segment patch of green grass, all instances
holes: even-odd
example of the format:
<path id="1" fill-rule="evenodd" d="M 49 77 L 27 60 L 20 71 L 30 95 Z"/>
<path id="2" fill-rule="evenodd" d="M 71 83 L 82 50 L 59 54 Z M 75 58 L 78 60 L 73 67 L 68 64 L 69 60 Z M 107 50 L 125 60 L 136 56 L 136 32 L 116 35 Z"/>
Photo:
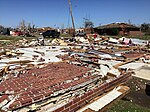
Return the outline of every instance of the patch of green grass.
<path id="1" fill-rule="evenodd" d="M 10 44 L 13 44 L 9 41 L 5 41 L 1 43 L 3 45 L 1 46 L 6 46 Z"/>
<path id="2" fill-rule="evenodd" d="M 36 39 L 38 37 L 27 37 L 15 36 L 10 36 L 0 35 L 0 40 L 7 40 L 14 41 L 18 41 L 24 38 L 28 40 Z"/>
<path id="3" fill-rule="evenodd" d="M 71 34 L 62 34 L 59 36 L 64 37 L 72 37 Z"/>
<path id="4" fill-rule="evenodd" d="M 108 110 L 106 111 L 109 112 L 150 112 L 150 109 L 149 108 L 145 108 L 133 103 L 129 101 L 120 100 L 120 101 L 115 104 Z"/>
<path id="5" fill-rule="evenodd" d="M 1 35 L 0 38 L 0 40 L 12 40 L 17 41 L 21 39 L 22 39 L 22 37 L 16 36 L 7 36 Z"/>

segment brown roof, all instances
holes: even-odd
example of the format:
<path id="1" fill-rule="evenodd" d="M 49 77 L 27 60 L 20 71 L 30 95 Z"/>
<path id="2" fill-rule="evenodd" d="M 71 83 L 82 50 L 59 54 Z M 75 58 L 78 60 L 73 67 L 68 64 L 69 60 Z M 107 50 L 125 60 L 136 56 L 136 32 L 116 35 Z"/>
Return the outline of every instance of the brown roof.
<path id="1" fill-rule="evenodd" d="M 99 29 L 112 28 L 139 28 L 135 26 L 130 24 L 124 23 L 111 23 L 113 24 L 109 24 L 97 27 Z"/>

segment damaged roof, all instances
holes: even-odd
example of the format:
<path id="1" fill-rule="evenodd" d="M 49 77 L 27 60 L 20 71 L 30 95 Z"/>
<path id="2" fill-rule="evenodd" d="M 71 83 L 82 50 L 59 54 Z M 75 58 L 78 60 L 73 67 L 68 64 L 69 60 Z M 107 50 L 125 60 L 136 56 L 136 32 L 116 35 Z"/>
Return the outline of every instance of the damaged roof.
<path id="1" fill-rule="evenodd" d="M 99 29 L 103 29 L 116 28 L 139 28 L 136 26 L 131 24 L 125 23 L 113 23 L 109 24 L 97 27 Z"/>

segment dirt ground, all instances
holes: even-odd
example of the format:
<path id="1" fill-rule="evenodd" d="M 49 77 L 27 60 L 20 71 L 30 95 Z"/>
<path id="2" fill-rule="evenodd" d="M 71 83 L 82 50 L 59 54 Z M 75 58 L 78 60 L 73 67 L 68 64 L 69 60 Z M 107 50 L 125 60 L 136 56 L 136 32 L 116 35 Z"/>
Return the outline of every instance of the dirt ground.
<path id="1" fill-rule="evenodd" d="M 131 91 L 125 98 L 129 99 L 133 101 L 133 103 L 135 103 L 141 106 L 148 108 L 150 108 L 150 96 L 146 95 L 145 91 L 146 85 L 146 83 L 150 82 L 150 81 L 134 77 L 132 77 L 134 78 L 130 80 L 127 84 L 131 89 Z"/>
<path id="2" fill-rule="evenodd" d="M 146 83 L 150 82 L 150 81 L 135 77 L 134 77 L 129 81 L 127 82 L 127 86 L 131 87 L 130 88 L 130 90 L 129 94 L 128 94 L 118 102 L 111 107 L 107 112 L 150 112 L 150 96 L 146 95 L 145 91 L 146 85 Z"/>

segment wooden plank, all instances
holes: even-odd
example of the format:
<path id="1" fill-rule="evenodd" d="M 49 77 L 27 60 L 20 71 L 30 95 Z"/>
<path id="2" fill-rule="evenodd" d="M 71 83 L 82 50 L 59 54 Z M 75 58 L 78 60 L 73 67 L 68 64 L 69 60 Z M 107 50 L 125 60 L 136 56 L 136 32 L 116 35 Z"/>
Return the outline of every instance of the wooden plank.
<path id="1" fill-rule="evenodd" d="M 138 59 L 144 56 L 144 55 L 145 54 L 141 55 L 132 59 L 127 60 L 124 62 L 122 62 L 113 66 L 114 68 L 118 68 L 118 67 L 131 62 L 136 60 L 137 59 Z"/>
<path id="2" fill-rule="evenodd" d="M 99 112 L 107 112 L 105 111 L 109 109 L 107 108 L 109 108 L 115 103 L 125 96 L 125 95 L 129 93 L 130 88 L 126 86 L 119 86 L 121 87 L 118 91 L 122 93 L 121 95 L 111 102 L 98 111 Z M 93 102 L 91 102 L 88 104 L 86 105 L 89 105 L 94 102 L 96 101 L 104 96 L 110 92 L 109 90 L 108 92 L 100 96 L 99 96 L 93 100 Z M 90 108 L 87 109 L 82 112 L 95 112 L 95 111 L 90 109 Z M 84 108 L 84 107 L 83 106 L 83 108 Z M 80 109 L 79 108 L 79 110 L 80 110 Z"/>
<path id="3" fill-rule="evenodd" d="M 122 89 L 118 91 L 122 91 L 123 93 L 123 94 L 109 104 L 100 110 L 99 112 L 105 112 L 116 103 L 122 98 L 130 92 L 130 88 L 126 86 L 122 87 L 126 89 L 123 90 Z"/>
<path id="4" fill-rule="evenodd" d="M 0 76 L 2 76 L 6 73 L 7 73 L 9 66 L 7 66 L 3 68 L 0 72 Z"/>
<path id="5" fill-rule="evenodd" d="M 17 64 L 15 63 L 23 64 L 32 62 L 34 61 L 26 60 L 21 60 L 17 61 L 11 61 L 6 63 L 9 64 Z"/>

